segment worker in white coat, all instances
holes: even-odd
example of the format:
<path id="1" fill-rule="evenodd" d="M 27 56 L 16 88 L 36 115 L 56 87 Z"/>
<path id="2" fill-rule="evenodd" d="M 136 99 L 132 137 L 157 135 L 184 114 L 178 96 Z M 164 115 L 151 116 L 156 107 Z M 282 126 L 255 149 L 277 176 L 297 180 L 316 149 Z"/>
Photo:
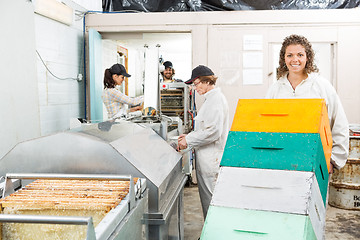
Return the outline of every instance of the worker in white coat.
<path id="1" fill-rule="evenodd" d="M 179 136 L 178 141 L 178 149 L 195 148 L 196 158 L 195 166 L 199 192 L 203 213 L 204 219 L 206 218 L 207 212 L 212 196 L 219 170 L 220 166 L 220 162 L 222 157 L 229 129 L 229 113 L 228 104 L 224 96 L 219 88 L 214 88 L 217 78 L 211 69 L 202 65 L 193 69 L 191 79 L 184 83 L 191 84 L 200 95 L 204 95 L 205 100 L 195 119 L 195 130 L 189 133 Z"/>
<path id="2" fill-rule="evenodd" d="M 332 173 L 333 167 L 339 169 L 343 167 L 346 163 L 349 151 L 349 130 L 348 121 L 344 110 L 336 91 L 329 81 L 319 75 L 318 70 L 314 62 L 314 52 L 310 43 L 305 37 L 297 35 L 290 35 L 284 39 L 280 53 L 279 66 L 277 69 L 277 77 L 278 81 L 273 84 L 268 91 L 266 97 L 269 98 L 277 98 L 281 99 L 288 98 L 320 98 L 325 99 L 328 113 L 333 142 L 330 167 L 329 172 Z"/>

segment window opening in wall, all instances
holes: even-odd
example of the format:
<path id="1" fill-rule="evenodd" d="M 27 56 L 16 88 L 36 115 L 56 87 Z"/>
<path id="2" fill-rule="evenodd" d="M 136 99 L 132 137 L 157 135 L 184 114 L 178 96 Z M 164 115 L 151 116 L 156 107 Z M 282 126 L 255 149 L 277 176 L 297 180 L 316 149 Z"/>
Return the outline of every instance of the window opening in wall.
<path id="1" fill-rule="evenodd" d="M 131 77 L 125 80 L 121 89 L 125 94 L 131 97 L 135 97 L 144 94 L 145 77 L 146 63 L 152 61 L 157 68 L 163 67 L 162 63 L 169 61 L 171 62 L 175 71 L 174 78 L 180 81 L 185 81 L 189 79 L 191 75 L 192 65 L 192 46 L 191 33 L 151 33 L 133 32 L 129 33 L 125 32 L 118 32 L 114 33 L 101 33 L 103 44 L 102 68 L 104 70 L 112 65 L 115 61 L 124 65 Z M 163 78 L 156 69 L 155 73 L 155 77 Z M 150 53 L 155 50 L 159 53 L 155 55 Z M 106 111 L 103 111 L 104 121 L 106 118 Z"/>

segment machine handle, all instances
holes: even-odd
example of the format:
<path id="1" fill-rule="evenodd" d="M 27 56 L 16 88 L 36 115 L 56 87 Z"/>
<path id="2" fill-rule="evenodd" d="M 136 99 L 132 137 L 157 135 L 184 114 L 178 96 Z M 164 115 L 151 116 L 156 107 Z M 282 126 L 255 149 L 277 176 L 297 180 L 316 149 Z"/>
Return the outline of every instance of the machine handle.
<path id="1" fill-rule="evenodd" d="M 22 223 L 27 223 L 48 224 L 60 224 L 81 225 L 87 225 L 91 220 L 92 222 L 92 217 L 76 217 L 58 216 L 54 216 L 32 215 L 25 215 L 5 214 L 0 214 L 0 222 Z"/>
<path id="2" fill-rule="evenodd" d="M 122 175 L 100 174 L 68 174 L 36 173 L 9 173 L 5 175 L 7 179 L 53 179 L 74 180 L 129 180 L 131 179 L 131 175 Z"/>
<path id="3" fill-rule="evenodd" d="M 28 215 L 20 215 L 4 214 L 0 214 L 0 222 L 21 223 L 44 224 L 59 224 L 82 225 L 87 225 L 87 235 L 86 240 L 96 240 L 96 237 L 93 222 L 92 217 L 78 217 L 56 216 L 50 216 Z"/>

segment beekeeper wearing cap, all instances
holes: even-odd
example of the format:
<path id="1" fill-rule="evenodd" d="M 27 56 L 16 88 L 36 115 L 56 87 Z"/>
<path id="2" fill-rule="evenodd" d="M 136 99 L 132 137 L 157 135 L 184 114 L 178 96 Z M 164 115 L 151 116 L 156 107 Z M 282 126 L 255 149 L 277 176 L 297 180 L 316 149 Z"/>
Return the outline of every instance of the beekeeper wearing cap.
<path id="1" fill-rule="evenodd" d="M 182 81 L 178 79 L 174 79 L 175 72 L 175 68 L 174 70 L 172 62 L 168 61 L 165 61 L 163 64 L 164 70 L 161 72 L 162 78 L 160 81 L 166 83 L 178 82 L 182 82 Z"/>
<path id="2" fill-rule="evenodd" d="M 141 106 L 132 107 L 140 104 L 144 102 L 143 96 L 133 98 L 126 95 L 121 92 L 117 87 L 121 85 L 125 77 L 131 77 L 131 75 L 127 73 L 125 67 L 121 64 L 115 64 L 110 68 L 106 69 L 104 75 L 104 89 L 102 95 L 102 99 L 108 113 L 108 118 L 111 119 L 117 118 L 127 114 L 129 112 L 133 112 L 141 109 Z"/>
<path id="3" fill-rule="evenodd" d="M 191 84 L 199 94 L 204 96 L 205 100 L 195 119 L 195 130 L 187 134 L 180 135 L 178 139 L 178 147 L 180 150 L 188 148 L 195 148 L 196 154 L 196 160 L 195 164 L 199 193 L 202 206 L 204 219 L 206 218 L 219 170 L 219 166 L 223 153 L 229 129 L 229 113 L 228 104 L 220 88 L 215 88 L 217 78 L 211 69 L 202 65 L 193 69 L 191 79 L 184 83 Z"/>

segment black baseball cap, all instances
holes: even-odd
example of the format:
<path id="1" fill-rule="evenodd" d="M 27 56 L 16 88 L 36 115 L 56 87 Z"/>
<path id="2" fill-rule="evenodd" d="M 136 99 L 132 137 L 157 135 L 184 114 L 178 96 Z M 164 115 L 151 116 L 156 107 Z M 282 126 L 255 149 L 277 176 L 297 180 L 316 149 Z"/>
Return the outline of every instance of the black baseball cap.
<path id="1" fill-rule="evenodd" d="M 126 77 L 131 77 L 131 75 L 127 73 L 125 67 L 121 64 L 114 64 L 109 70 L 111 74 L 113 74 L 122 75 Z"/>
<path id="2" fill-rule="evenodd" d="M 209 76 L 214 75 L 213 71 L 209 68 L 203 65 L 200 65 L 198 66 L 192 70 L 192 72 L 191 79 L 188 80 L 184 83 L 188 84 L 192 84 L 193 82 L 193 81 L 202 76 Z"/>
<path id="3" fill-rule="evenodd" d="M 173 64 L 169 61 L 165 61 L 163 64 L 166 70 L 166 68 L 173 68 Z"/>

